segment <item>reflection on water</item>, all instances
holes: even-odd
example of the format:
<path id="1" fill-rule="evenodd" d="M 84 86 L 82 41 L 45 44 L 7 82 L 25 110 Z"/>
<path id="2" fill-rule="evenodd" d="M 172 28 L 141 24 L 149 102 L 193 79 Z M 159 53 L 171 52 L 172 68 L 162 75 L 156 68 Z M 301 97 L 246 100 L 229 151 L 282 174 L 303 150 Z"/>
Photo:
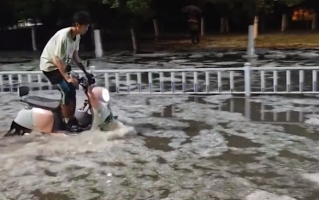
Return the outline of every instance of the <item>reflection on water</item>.
<path id="1" fill-rule="evenodd" d="M 132 125 L 144 135 L 125 140 L 110 141 L 104 132 L 89 132 L 73 137 L 48 137 L 36 135 L 25 137 L 4 139 L 0 141 L 0 182 L 0 199 L 57 199 L 62 200 L 79 199 L 231 199 L 261 200 L 266 199 L 314 199 L 318 185 L 314 184 L 319 179 L 316 173 L 319 166 L 318 131 L 316 122 L 319 105 L 315 99 L 293 99 L 264 96 L 249 99 L 243 98 L 233 98 L 228 95 L 221 95 L 202 97 L 157 97 L 133 96 L 114 96 L 112 104 L 115 112 L 123 123 Z M 10 121 L 21 107 L 15 99 L 15 94 L 6 94 L 1 101 L 6 112 L 1 114 L 1 130 L 5 131 Z M 57 96 L 55 92 L 47 95 Z"/>

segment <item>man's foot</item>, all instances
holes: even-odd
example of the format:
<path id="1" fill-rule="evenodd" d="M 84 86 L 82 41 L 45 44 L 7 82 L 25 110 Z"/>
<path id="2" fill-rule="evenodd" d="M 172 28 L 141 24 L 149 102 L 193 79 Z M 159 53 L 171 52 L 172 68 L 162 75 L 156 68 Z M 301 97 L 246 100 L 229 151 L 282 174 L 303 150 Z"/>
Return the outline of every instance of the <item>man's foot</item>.
<path id="1" fill-rule="evenodd" d="M 69 120 L 66 124 L 66 130 L 71 132 L 75 132 L 78 133 L 83 131 L 83 130 L 79 125 L 76 119 L 77 118 L 73 118 Z"/>
<path id="2" fill-rule="evenodd" d="M 83 130 L 80 126 L 72 125 L 67 125 L 67 131 L 69 131 L 73 133 L 79 133 L 83 131 Z"/>

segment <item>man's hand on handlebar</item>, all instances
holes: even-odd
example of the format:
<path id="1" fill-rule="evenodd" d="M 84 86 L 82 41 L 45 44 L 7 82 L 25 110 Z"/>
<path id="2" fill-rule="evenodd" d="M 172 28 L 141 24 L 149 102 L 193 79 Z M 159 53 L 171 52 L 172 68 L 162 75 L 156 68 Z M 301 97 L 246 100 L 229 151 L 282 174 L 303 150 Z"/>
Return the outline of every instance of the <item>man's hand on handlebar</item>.
<path id="1" fill-rule="evenodd" d="M 79 82 L 78 83 L 78 79 L 70 77 L 67 81 L 69 83 L 70 83 L 75 86 L 78 86 Z"/>
<path id="2" fill-rule="evenodd" d="M 87 80 L 88 78 L 88 83 L 91 85 L 95 83 L 94 76 L 93 74 L 87 72 L 86 74 Z"/>

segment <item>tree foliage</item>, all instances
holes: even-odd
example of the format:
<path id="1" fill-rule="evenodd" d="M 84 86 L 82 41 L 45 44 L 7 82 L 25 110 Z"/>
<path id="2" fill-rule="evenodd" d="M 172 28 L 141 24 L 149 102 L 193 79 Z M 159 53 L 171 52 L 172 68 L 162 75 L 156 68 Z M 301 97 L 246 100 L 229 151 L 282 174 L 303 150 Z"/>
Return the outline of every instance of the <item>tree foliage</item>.
<path id="1" fill-rule="evenodd" d="M 38 18 L 51 21 L 70 17 L 75 11 L 94 7 L 92 10 L 99 10 L 99 14 L 93 12 L 93 15 L 103 16 L 106 12 L 101 9 L 101 7 L 110 9 L 119 16 L 131 18 L 149 18 L 153 16 L 155 12 L 161 12 L 165 14 L 165 10 L 152 7 L 152 5 L 157 5 L 159 1 L 163 4 L 167 1 L 167 6 L 173 6 L 174 2 L 168 0 L 2 0 L 0 8 L 0 24 L 3 25 L 13 24 L 21 19 Z M 240 12 L 244 12 L 250 15 L 253 15 L 257 13 L 268 13 L 273 11 L 275 5 L 279 4 L 287 7 L 296 5 L 304 1 L 319 1 L 317 0 L 186 0 L 190 3 L 192 2 L 203 8 L 208 2 L 218 7 L 221 15 L 224 13 Z M 179 0 L 179 4 L 183 0 Z"/>
<path id="2" fill-rule="evenodd" d="M 271 12 L 276 4 L 280 4 L 287 7 L 293 6 L 301 3 L 307 0 L 206 0 L 209 2 L 219 5 L 227 6 L 228 9 L 240 8 L 240 4 L 244 10 L 251 12 L 255 11 L 257 12 L 262 11 L 267 12 Z"/>

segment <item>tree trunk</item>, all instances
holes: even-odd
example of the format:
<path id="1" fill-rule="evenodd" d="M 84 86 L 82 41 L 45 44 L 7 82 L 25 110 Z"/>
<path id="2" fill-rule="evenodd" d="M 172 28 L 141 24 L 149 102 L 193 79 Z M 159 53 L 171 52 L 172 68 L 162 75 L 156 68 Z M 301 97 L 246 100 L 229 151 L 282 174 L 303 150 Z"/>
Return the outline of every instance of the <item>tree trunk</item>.
<path id="1" fill-rule="evenodd" d="M 201 36 L 204 36 L 205 34 L 205 26 L 204 19 L 202 16 L 201 21 Z"/>
<path id="2" fill-rule="evenodd" d="M 223 33 L 225 28 L 223 27 L 225 27 L 225 23 L 224 18 L 221 18 L 220 21 L 220 33 Z"/>
<path id="3" fill-rule="evenodd" d="M 36 38 L 35 27 L 34 25 L 31 29 L 32 45 L 33 51 L 37 51 Z"/>
<path id="4" fill-rule="evenodd" d="M 281 31 L 282 32 L 286 31 L 287 27 L 287 15 L 285 14 L 282 15 Z"/>
<path id="5" fill-rule="evenodd" d="M 224 18 L 221 18 L 220 33 L 228 33 L 229 31 L 229 25 L 228 18 L 222 17 Z"/>
<path id="6" fill-rule="evenodd" d="M 266 22 L 265 17 L 264 15 L 262 16 L 261 16 L 259 21 L 261 22 L 259 23 L 261 26 L 261 30 L 260 28 L 261 32 L 265 32 L 265 20 Z"/>
<path id="7" fill-rule="evenodd" d="M 229 23 L 228 18 L 225 18 L 225 32 L 228 33 L 229 33 Z"/>
<path id="8" fill-rule="evenodd" d="M 131 28 L 131 34 L 132 40 L 133 50 L 136 51 L 137 51 L 137 44 L 134 30 L 135 29 Z"/>
<path id="9" fill-rule="evenodd" d="M 158 27 L 157 19 L 153 19 L 154 30 L 155 34 L 155 40 L 159 40 L 158 39 L 159 34 Z"/>
<path id="10" fill-rule="evenodd" d="M 317 26 L 317 13 L 315 12 L 314 11 L 312 23 L 312 28 L 311 26 L 312 30 L 316 30 Z"/>
<path id="11" fill-rule="evenodd" d="M 254 21 L 254 38 L 255 40 L 258 36 L 258 29 L 259 17 L 257 16 L 255 16 Z"/>

